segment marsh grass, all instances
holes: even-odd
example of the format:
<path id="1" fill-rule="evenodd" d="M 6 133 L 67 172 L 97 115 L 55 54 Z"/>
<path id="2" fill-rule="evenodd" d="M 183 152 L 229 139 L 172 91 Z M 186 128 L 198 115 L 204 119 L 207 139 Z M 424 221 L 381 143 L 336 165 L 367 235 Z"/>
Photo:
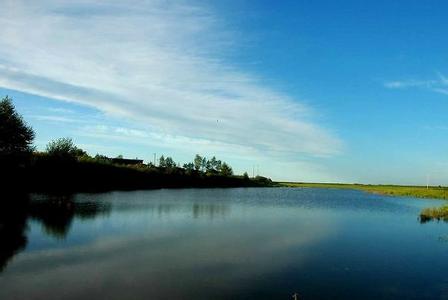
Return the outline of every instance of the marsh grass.
<path id="1" fill-rule="evenodd" d="M 446 222 L 448 222 L 448 205 L 445 205 L 441 207 L 431 208 L 426 208 L 421 211 L 420 216 L 420 221 L 423 223 L 434 220 L 438 220 L 438 221 L 442 220 Z"/>

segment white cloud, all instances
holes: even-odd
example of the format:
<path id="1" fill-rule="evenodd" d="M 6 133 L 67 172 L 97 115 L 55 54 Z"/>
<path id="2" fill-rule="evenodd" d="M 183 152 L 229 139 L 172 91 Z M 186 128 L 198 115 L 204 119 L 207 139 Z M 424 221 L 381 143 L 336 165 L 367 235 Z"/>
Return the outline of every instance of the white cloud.
<path id="1" fill-rule="evenodd" d="M 57 122 L 68 123 L 82 123 L 83 121 L 78 119 L 66 117 L 65 116 L 53 115 L 30 115 L 31 118 L 41 121 Z"/>
<path id="2" fill-rule="evenodd" d="M 93 3 L 89 1 L 32 1 L 13 0 L 3 1 L 0 13 L 0 86 L 65 101 L 69 101 L 93 107 L 111 116 L 141 124 L 141 129 L 115 129 L 114 134 L 137 139 L 150 136 L 165 145 L 180 143 L 196 152 L 229 148 L 243 155 L 275 156 L 281 154 L 323 156 L 334 155 L 342 149 L 340 140 L 315 122 L 312 110 L 287 96 L 267 87 L 256 76 L 241 71 L 226 60 L 226 48 L 231 48 L 239 42 L 231 32 L 225 30 L 225 24 L 210 8 L 156 0 L 124 2 L 104 1 Z"/>
<path id="3" fill-rule="evenodd" d="M 429 87 L 434 84 L 438 82 L 437 81 L 431 80 L 424 81 L 412 80 L 408 80 L 404 81 L 392 81 L 384 83 L 385 87 L 393 89 L 396 88 L 401 88 L 420 87 Z"/>
<path id="4" fill-rule="evenodd" d="M 385 82 L 384 85 L 386 88 L 395 89 L 419 88 L 423 88 L 435 92 L 448 95 L 448 79 L 442 74 L 438 72 L 438 79 L 426 80 L 411 80 L 395 81 Z"/>
<path id="5" fill-rule="evenodd" d="M 436 88 L 432 89 L 433 91 L 446 95 L 448 95 L 448 88 Z"/>

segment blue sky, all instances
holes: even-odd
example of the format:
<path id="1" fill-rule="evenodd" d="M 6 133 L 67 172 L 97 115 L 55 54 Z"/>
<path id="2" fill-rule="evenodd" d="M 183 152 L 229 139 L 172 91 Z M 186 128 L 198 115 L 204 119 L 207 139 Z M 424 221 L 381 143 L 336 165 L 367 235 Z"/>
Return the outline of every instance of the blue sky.
<path id="1" fill-rule="evenodd" d="M 277 180 L 415 184 L 425 184 L 428 175 L 431 184 L 446 184 L 448 180 L 448 120 L 448 76 L 447 3 L 439 1 L 280 1 L 175 1 L 141 0 L 119 3 L 115 1 L 44 1 L 0 0 L 0 94 L 13 96 L 18 109 L 37 132 L 36 145 L 41 150 L 49 140 L 64 136 L 72 137 L 78 145 L 89 152 L 152 159 L 153 153 L 170 155 L 183 164 L 198 153 L 208 156 L 215 155 L 229 162 L 237 173 L 252 171 L 252 166 L 258 166 L 259 172 Z"/>

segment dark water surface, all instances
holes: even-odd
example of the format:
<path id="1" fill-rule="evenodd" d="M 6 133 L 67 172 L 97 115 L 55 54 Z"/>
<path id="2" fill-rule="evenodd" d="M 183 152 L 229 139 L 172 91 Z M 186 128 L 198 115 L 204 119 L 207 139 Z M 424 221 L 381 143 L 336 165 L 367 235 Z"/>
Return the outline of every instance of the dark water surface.
<path id="1" fill-rule="evenodd" d="M 324 189 L 242 188 L 238 189 L 195 189 L 118 192 L 99 194 L 81 194 L 63 198 L 33 195 L 26 209 L 2 210 L 1 215 L 0 299 L 292 299 L 291 295 L 296 292 L 304 299 L 448 299 L 448 223 L 419 223 L 418 214 L 422 207 L 441 205 L 443 201 L 406 198 L 392 198 L 348 190 Z"/>

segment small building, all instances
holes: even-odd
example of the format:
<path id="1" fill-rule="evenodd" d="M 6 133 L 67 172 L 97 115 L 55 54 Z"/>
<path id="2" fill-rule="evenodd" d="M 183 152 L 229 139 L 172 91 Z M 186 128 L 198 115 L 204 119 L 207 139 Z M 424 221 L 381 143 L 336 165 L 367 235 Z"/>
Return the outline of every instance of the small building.
<path id="1" fill-rule="evenodd" d="M 118 158 L 110 158 L 111 162 L 115 164 L 126 165 L 136 165 L 143 164 L 143 160 L 138 159 L 134 159 Z"/>

